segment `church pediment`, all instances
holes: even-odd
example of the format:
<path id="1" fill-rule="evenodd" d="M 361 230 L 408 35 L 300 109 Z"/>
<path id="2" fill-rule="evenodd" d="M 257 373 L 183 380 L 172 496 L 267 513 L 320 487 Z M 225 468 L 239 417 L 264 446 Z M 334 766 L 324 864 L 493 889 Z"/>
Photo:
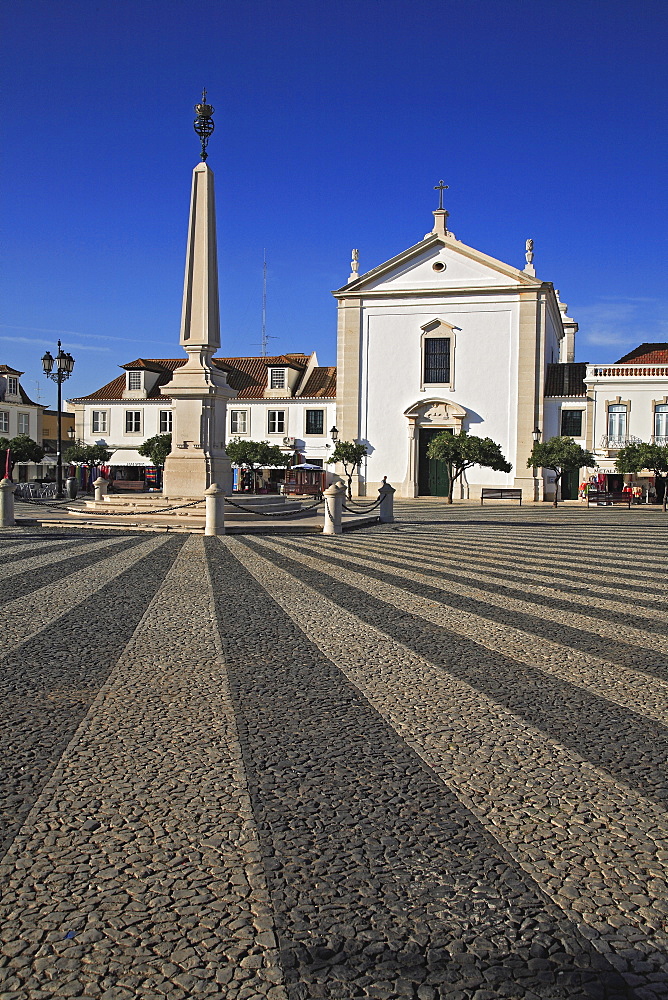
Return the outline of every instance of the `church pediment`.
<path id="1" fill-rule="evenodd" d="M 468 412 L 460 405 L 450 400 L 442 398 L 430 398 L 425 400 L 420 400 L 404 411 L 406 417 L 424 426 L 460 426 Z"/>
<path id="2" fill-rule="evenodd" d="M 540 285 L 539 281 L 523 272 L 461 243 L 451 236 L 442 237 L 431 234 L 424 241 L 361 276 L 332 294 L 338 297 L 350 295 L 362 295 L 368 292 L 394 294 L 398 292 L 452 290 L 459 288 Z"/>

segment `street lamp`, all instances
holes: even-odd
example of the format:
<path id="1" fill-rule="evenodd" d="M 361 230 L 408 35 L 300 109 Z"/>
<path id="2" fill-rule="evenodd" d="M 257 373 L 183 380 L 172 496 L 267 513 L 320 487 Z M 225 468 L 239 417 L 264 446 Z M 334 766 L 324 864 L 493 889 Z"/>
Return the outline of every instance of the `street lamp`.
<path id="1" fill-rule="evenodd" d="M 330 436 L 332 440 L 332 441 L 335 445 L 338 439 L 338 429 L 334 426 L 333 426 L 330 431 Z"/>
<path id="2" fill-rule="evenodd" d="M 55 358 L 47 351 L 42 359 L 43 369 L 46 376 L 57 383 L 57 473 L 56 496 L 62 499 L 63 491 L 62 466 L 62 383 L 71 376 L 75 362 L 72 356 L 62 350 L 61 341 L 58 340 L 58 353 Z"/>
<path id="3" fill-rule="evenodd" d="M 538 443 L 540 440 L 542 432 L 540 428 L 536 425 L 532 433 L 534 443 Z"/>

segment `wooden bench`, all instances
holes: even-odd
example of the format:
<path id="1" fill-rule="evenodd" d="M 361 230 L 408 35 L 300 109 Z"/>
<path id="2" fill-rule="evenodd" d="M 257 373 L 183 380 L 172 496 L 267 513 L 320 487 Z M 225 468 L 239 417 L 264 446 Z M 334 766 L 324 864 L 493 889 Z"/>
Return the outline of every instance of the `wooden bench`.
<path id="1" fill-rule="evenodd" d="M 124 480 L 113 480 L 113 487 L 110 483 L 110 492 L 143 492 L 147 490 L 147 485 L 144 481 Z"/>
<path id="2" fill-rule="evenodd" d="M 480 501 L 482 506 L 484 499 L 519 499 L 520 506 L 522 502 L 522 488 L 482 488 Z"/>
<path id="3" fill-rule="evenodd" d="M 608 506 L 618 504 L 625 504 L 630 509 L 633 498 L 631 492 L 590 490 L 587 493 L 587 506 L 594 504 Z"/>

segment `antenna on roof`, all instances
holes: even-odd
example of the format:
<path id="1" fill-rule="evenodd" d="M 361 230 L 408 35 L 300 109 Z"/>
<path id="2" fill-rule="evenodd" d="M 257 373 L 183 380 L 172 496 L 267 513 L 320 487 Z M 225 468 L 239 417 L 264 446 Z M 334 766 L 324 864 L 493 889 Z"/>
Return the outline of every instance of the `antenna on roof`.
<path id="1" fill-rule="evenodd" d="M 262 324 L 261 347 L 261 357 L 267 357 L 268 339 L 279 339 L 266 333 L 266 310 L 267 288 L 267 272 L 266 247 L 263 251 L 263 283 L 262 306 Z"/>

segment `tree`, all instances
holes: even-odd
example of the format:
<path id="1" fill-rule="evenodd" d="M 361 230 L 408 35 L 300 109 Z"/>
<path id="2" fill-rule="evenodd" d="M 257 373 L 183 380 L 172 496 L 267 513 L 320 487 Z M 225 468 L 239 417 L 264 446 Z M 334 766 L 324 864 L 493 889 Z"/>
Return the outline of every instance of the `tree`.
<path id="1" fill-rule="evenodd" d="M 282 451 L 278 445 L 271 445 L 265 441 L 253 441 L 236 438 L 226 444 L 226 452 L 232 464 L 238 467 L 245 467 L 251 470 L 254 493 L 256 488 L 256 476 L 261 469 L 273 466 L 280 466 L 285 467 L 289 462 L 290 458 L 288 453 Z"/>
<path id="2" fill-rule="evenodd" d="M 87 467 L 89 471 L 89 489 L 90 487 L 90 473 L 93 468 L 107 463 L 111 455 L 111 451 L 104 445 L 85 445 L 82 441 L 78 441 L 67 449 L 63 455 L 63 462 L 67 464 L 79 465 Z"/>
<path id="3" fill-rule="evenodd" d="M 171 451 L 172 441 L 172 437 L 171 433 L 165 433 L 156 435 L 146 440 L 137 450 L 141 456 L 150 458 L 153 465 L 160 469 L 164 468 L 165 460 Z"/>
<path id="4" fill-rule="evenodd" d="M 637 473 L 644 469 L 651 470 L 655 478 L 668 476 L 668 445 L 660 445 L 653 443 L 641 443 L 627 445 L 618 451 L 616 462 L 616 468 L 621 473 Z M 666 511 L 668 498 L 668 484 L 665 484 L 663 494 L 663 510 Z"/>
<path id="5" fill-rule="evenodd" d="M 446 502 L 450 504 L 453 502 L 453 493 L 456 480 L 460 478 L 465 470 L 475 465 L 490 468 L 496 471 L 510 472 L 513 466 L 505 459 L 498 444 L 491 439 L 472 436 L 463 431 L 456 435 L 445 431 L 432 438 L 427 450 L 428 457 L 444 462 L 447 468 L 449 477 L 449 490 Z"/>
<path id="6" fill-rule="evenodd" d="M 337 441 L 333 453 L 327 460 L 328 464 L 335 463 L 341 463 L 344 468 L 344 473 L 348 481 L 347 493 L 348 499 L 352 499 L 352 477 L 355 471 L 359 466 L 362 460 L 367 453 L 367 449 L 365 445 L 360 443 L 345 441 Z"/>
<path id="7" fill-rule="evenodd" d="M 582 448 L 572 438 L 565 436 L 555 436 L 544 442 L 535 442 L 530 456 L 527 462 L 527 467 L 541 467 L 555 473 L 555 493 L 553 505 L 558 507 L 559 486 L 563 473 L 584 467 L 592 467 L 597 463 L 591 452 Z"/>
<path id="8" fill-rule="evenodd" d="M 44 456 L 44 449 L 26 434 L 20 434 L 9 440 L 6 438 L 0 438 L 0 452 L 5 452 L 8 448 L 10 449 L 9 472 L 9 478 L 12 479 L 14 467 L 17 463 L 40 463 Z M 4 462 L 3 464 L 3 475 L 4 473 Z"/>

